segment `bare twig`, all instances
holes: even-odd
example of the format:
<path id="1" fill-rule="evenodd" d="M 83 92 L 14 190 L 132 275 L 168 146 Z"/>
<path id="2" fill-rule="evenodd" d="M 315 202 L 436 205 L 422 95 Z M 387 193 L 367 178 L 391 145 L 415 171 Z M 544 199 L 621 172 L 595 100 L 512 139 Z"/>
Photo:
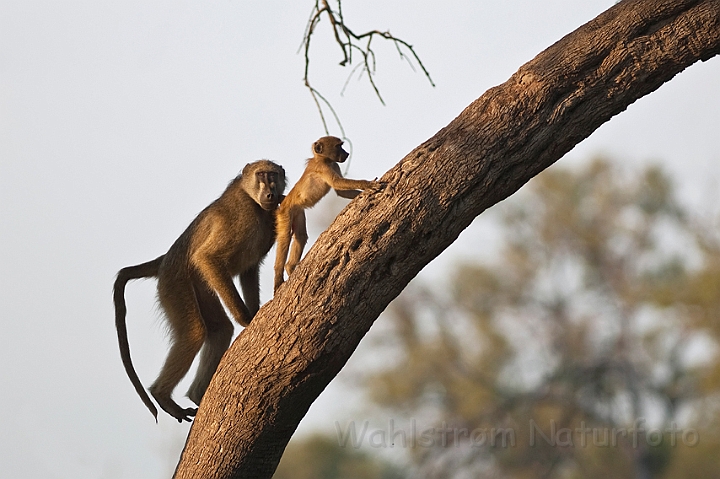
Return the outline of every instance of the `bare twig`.
<path id="1" fill-rule="evenodd" d="M 328 18 L 333 31 L 335 41 L 342 51 L 342 60 L 339 64 L 343 66 L 353 66 L 353 52 L 359 53 L 362 60 L 353 67 L 343 87 L 343 93 L 350 79 L 358 69 L 361 69 L 361 76 L 366 73 L 370 84 L 381 103 L 385 104 L 374 78 L 376 70 L 376 61 L 375 52 L 372 47 L 372 39 L 376 36 L 392 42 L 399 54 L 401 59 L 406 60 L 413 70 L 416 71 L 410 57 L 414 58 L 423 73 L 433 87 L 435 86 L 428 71 L 411 45 L 405 41 L 392 35 L 389 31 L 372 30 L 359 34 L 354 33 L 345 23 L 342 11 L 342 0 L 336 0 L 338 9 L 334 11 L 327 0 L 316 0 L 309 18 L 301 46 L 304 50 L 305 58 L 305 70 L 303 80 L 317 106 L 325 132 L 329 132 L 322 105 L 325 104 L 330 110 L 342 132 L 343 129 L 338 116 L 330 104 L 312 85 L 309 79 L 310 63 L 310 43 L 316 27 L 324 15 Z M 364 45 L 360 44 L 361 40 L 365 40 Z M 407 50 L 411 55 L 402 52 Z"/>

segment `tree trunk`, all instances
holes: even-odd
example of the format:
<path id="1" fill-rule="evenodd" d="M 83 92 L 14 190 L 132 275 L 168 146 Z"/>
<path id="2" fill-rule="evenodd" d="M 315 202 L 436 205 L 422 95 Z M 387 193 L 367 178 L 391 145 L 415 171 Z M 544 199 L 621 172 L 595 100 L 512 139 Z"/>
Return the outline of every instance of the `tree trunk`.
<path id="1" fill-rule="evenodd" d="M 454 121 L 405 157 L 380 179 L 387 184 L 381 192 L 365 193 L 350 203 L 312 248 L 272 301 L 267 303 L 226 353 L 197 414 L 176 472 L 176 478 L 271 478 L 288 441 L 313 401 L 342 368 L 376 318 L 418 272 L 456 239 L 478 214 L 507 197 L 638 98 L 650 93 L 697 60 L 706 60 L 720 52 L 720 1 L 625 0 L 565 37 L 519 69 L 507 82 L 490 90 L 464 110 Z"/>

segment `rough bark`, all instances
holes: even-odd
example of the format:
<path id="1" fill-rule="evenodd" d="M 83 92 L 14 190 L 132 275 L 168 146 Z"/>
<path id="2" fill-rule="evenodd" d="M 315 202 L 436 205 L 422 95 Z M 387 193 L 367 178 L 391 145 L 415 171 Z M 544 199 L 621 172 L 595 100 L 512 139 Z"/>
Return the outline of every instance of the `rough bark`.
<path id="1" fill-rule="evenodd" d="M 538 55 L 503 84 L 489 90 L 438 133 L 411 152 L 381 178 L 387 185 L 381 192 L 365 193 L 350 203 L 331 226 L 324 232 L 273 300 L 267 303 L 226 353 L 194 422 L 176 473 L 176 478 L 270 478 L 290 437 L 313 401 L 338 373 L 379 314 L 424 266 L 451 244 L 479 213 L 510 195 L 635 100 L 651 92 L 697 60 L 707 60 L 720 52 L 720 1 L 633 0 L 621 2 Z"/>

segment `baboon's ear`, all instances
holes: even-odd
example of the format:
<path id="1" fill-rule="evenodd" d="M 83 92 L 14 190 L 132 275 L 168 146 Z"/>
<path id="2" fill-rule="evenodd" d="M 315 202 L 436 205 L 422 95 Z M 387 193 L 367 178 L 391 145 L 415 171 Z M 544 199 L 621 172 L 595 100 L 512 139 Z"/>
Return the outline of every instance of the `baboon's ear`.
<path id="1" fill-rule="evenodd" d="M 314 153 L 318 154 L 322 154 L 323 147 L 321 142 L 317 141 L 313 143 L 313 149 Z"/>

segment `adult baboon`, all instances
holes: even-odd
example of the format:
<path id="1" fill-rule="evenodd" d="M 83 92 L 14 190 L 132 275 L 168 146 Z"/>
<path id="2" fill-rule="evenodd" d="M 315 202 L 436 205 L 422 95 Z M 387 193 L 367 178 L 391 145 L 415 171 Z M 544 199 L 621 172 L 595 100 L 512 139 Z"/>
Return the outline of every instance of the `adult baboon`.
<path id="1" fill-rule="evenodd" d="M 130 356 L 125 319 L 124 287 L 130 279 L 157 277 L 158 298 L 167 318 L 171 337 L 171 347 L 161 372 L 149 390 L 161 408 L 181 422 L 195 415 L 197 408 L 181 408 L 172 398 L 173 390 L 188 371 L 195 357 L 202 348 L 201 358 L 196 376 L 186 395 L 198 405 L 232 337 L 233 326 L 224 309 L 221 300 L 239 324 L 247 327 L 259 308 L 259 266 L 275 241 L 275 213 L 285 187 L 285 173 L 282 167 L 268 160 L 262 160 L 246 165 L 241 173 L 228 186 L 221 196 L 201 212 L 164 255 L 146 263 L 121 269 L 114 284 L 114 296 L 117 330 L 123 364 L 138 394 L 157 420 L 157 411 L 134 370 Z M 235 276 L 239 276 L 244 302 L 233 282 Z"/>

